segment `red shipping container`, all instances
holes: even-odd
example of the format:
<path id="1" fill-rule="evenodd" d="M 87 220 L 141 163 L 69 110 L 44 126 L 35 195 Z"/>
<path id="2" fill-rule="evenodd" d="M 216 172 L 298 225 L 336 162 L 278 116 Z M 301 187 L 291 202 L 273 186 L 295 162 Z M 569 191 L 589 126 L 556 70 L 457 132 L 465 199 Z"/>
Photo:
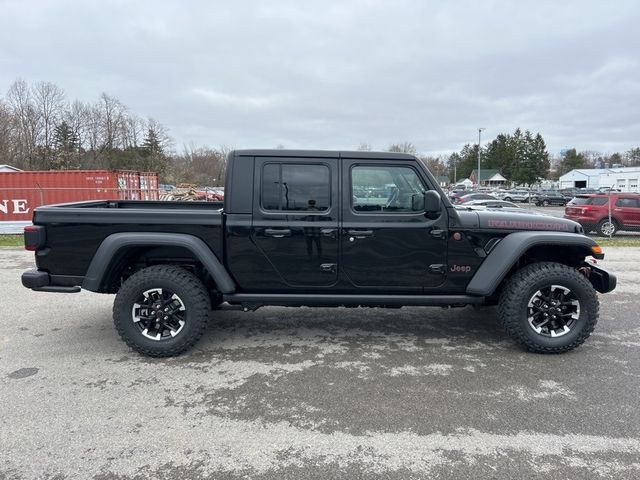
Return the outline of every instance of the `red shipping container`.
<path id="1" fill-rule="evenodd" d="M 134 200 L 158 200 L 157 175 L 150 172 L 91 170 L 76 170 L 62 171 L 51 171 L 0 172 L 0 221 L 28 221 L 32 219 L 33 209 L 42 205 L 79 201 L 119 199 Z"/>

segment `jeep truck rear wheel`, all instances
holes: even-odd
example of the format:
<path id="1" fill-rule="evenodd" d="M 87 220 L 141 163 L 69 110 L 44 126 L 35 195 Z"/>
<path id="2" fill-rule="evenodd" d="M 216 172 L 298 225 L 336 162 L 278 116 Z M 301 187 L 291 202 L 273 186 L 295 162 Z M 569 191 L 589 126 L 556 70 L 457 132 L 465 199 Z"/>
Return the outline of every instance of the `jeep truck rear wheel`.
<path id="1" fill-rule="evenodd" d="M 505 285 L 500 297 L 499 310 L 502 323 L 508 335 L 528 351 L 540 353 L 560 353 L 572 350 L 584 342 L 593 331 L 597 322 L 599 305 L 596 292 L 586 277 L 573 268 L 559 263 L 544 262 L 528 265 L 511 277 Z"/>
<path id="2" fill-rule="evenodd" d="M 190 272 L 180 267 L 163 265 L 157 265 L 140 270 L 125 281 L 117 293 L 113 308 L 113 318 L 117 331 L 129 347 L 143 354 L 154 357 L 166 357 L 178 355 L 193 346 L 204 333 L 208 319 L 210 302 L 208 293 L 200 280 Z"/>

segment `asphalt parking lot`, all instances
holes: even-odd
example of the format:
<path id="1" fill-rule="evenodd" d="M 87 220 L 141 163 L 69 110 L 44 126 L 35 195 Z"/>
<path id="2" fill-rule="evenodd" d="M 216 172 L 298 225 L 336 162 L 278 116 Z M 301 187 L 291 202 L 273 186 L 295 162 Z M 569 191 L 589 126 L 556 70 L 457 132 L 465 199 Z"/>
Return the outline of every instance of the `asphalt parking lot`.
<path id="1" fill-rule="evenodd" d="M 33 265 L 31 253 L 13 249 L 0 249 L 0 286 L 3 296 L 0 320 L 0 479 L 193 479 L 197 478 L 306 479 L 361 478 L 384 479 L 431 478 L 601 478 L 634 479 L 640 478 L 640 321 L 638 310 L 640 248 L 608 249 L 604 265 L 618 273 L 619 289 L 601 298 L 601 319 L 593 336 L 580 348 L 568 354 L 550 356 L 524 353 L 502 334 L 492 310 L 407 308 L 402 310 L 265 308 L 253 313 L 225 312 L 218 314 L 195 351 L 175 359 L 152 360 L 133 353 L 118 339 L 111 320 L 112 296 L 83 293 L 68 295 L 29 292 L 20 285 L 20 273 Z"/>

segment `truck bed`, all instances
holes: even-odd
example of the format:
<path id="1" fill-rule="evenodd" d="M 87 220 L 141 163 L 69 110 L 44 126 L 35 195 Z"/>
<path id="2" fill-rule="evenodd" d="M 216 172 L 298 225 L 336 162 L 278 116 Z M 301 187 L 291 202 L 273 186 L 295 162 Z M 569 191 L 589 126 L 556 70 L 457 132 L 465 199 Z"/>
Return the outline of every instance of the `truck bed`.
<path id="1" fill-rule="evenodd" d="M 129 201 L 125 200 L 103 200 L 44 206 L 35 209 L 33 224 L 46 226 L 46 244 L 48 248 L 39 252 L 35 259 L 38 268 L 65 276 L 80 277 L 84 276 L 96 250 L 107 236 L 121 232 L 149 232 L 182 233 L 193 235 L 204 241 L 214 253 L 222 258 L 223 241 L 222 224 L 222 202 Z"/>

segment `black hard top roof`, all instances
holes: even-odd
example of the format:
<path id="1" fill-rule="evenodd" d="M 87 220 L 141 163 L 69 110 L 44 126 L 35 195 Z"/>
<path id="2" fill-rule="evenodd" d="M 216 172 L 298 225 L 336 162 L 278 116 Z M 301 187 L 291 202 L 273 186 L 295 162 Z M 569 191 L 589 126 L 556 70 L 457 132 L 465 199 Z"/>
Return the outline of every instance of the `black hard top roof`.
<path id="1" fill-rule="evenodd" d="M 358 151 L 345 151 L 317 150 L 298 150 L 276 149 L 244 149 L 242 150 L 236 150 L 230 153 L 239 156 L 256 156 L 279 157 L 302 157 L 325 158 L 357 158 L 380 159 L 415 160 L 416 156 L 406 153 L 384 152 Z"/>

